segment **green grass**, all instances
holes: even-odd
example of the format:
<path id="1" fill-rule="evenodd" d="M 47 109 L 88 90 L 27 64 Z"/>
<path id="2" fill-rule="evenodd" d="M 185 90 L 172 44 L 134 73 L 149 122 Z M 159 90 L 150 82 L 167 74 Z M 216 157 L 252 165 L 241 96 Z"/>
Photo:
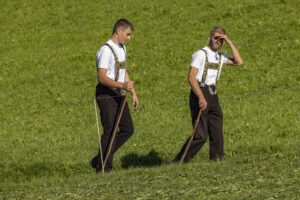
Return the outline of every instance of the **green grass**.
<path id="1" fill-rule="evenodd" d="M 136 0 L 122 1 L 0 1 L 0 91 L 0 199 L 208 199 L 300 199 L 300 175 L 300 116 L 299 112 L 300 86 L 299 54 L 300 42 L 298 35 L 300 28 L 299 2 L 295 0 L 253 1 L 210 1 L 204 2 L 171 0 L 155 1 Z M 97 153 L 98 143 L 93 100 L 96 83 L 95 53 L 109 37 L 115 21 L 120 18 L 127 18 L 134 24 L 135 30 L 131 41 L 126 44 L 131 78 L 135 80 L 141 108 L 132 112 L 136 133 L 115 155 L 112 173 L 97 176 L 87 162 Z M 189 89 L 187 74 L 192 54 L 207 44 L 207 36 L 210 29 L 216 25 L 223 26 L 241 54 L 245 64 L 241 67 L 224 67 L 217 86 L 224 117 L 225 161 L 215 163 L 208 160 L 208 145 L 206 144 L 191 162 L 183 166 L 167 164 L 177 153 L 192 130 L 188 101 Z M 222 50 L 230 54 L 229 48 L 225 45 Z"/>

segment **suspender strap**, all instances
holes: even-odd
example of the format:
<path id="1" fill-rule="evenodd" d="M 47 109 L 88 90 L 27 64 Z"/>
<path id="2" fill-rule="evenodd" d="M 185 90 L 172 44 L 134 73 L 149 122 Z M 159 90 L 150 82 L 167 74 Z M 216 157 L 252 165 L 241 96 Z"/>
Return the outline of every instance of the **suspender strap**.
<path id="1" fill-rule="evenodd" d="M 219 52 L 218 51 L 219 57 L 218 70 L 216 78 L 216 83 L 217 85 L 217 81 L 219 76 L 221 64 L 222 56 L 221 58 L 222 54 L 223 53 Z"/>
<path id="2" fill-rule="evenodd" d="M 217 93 L 217 82 L 220 70 L 221 64 L 221 60 L 222 58 L 221 57 L 222 53 L 220 52 L 218 52 L 219 56 L 219 61 L 218 65 L 217 74 L 215 82 L 215 91 L 213 91 L 211 87 L 209 87 L 209 91 L 211 95 L 216 95 Z"/>
<path id="3" fill-rule="evenodd" d="M 113 48 L 107 43 L 103 44 L 107 46 L 108 46 L 113 54 L 114 57 L 116 62 L 120 62 L 118 60 L 118 58 Z"/>
<path id="4" fill-rule="evenodd" d="M 216 90 L 217 86 L 217 82 L 220 72 L 222 56 L 222 53 L 220 52 L 218 52 L 219 58 L 218 66 L 216 63 L 210 63 L 208 62 L 208 58 L 206 50 L 202 49 L 201 49 L 205 54 L 205 60 L 204 69 L 200 85 L 200 87 L 205 87 L 205 82 L 207 74 L 208 68 L 217 70 L 217 75 L 215 81 L 215 91 L 212 91 L 212 89 L 209 85 L 209 90 L 211 95 L 215 95 L 217 92 Z"/>
<path id="5" fill-rule="evenodd" d="M 209 62 L 208 64 L 208 59 L 206 50 L 202 49 L 200 50 L 204 51 L 205 55 L 205 60 L 204 69 L 202 77 L 201 84 L 205 84 L 206 76 L 207 76 L 208 66 Z"/>
<path id="6" fill-rule="evenodd" d="M 216 66 L 213 66 L 217 64 L 211 63 L 208 62 L 208 58 L 206 50 L 202 49 L 200 50 L 204 51 L 205 55 L 205 60 L 204 69 L 201 81 L 202 84 L 205 84 L 205 82 L 207 75 L 208 68 L 215 69 L 217 69 L 217 73 L 216 80 L 216 82 L 219 75 L 221 65 L 222 53 L 220 52 L 218 52 L 219 57 L 219 61 L 218 66 L 214 67 Z"/>
<path id="7" fill-rule="evenodd" d="M 115 81 L 119 80 L 118 79 L 119 73 L 119 63 L 118 58 L 115 51 L 114 50 L 108 43 L 103 44 L 107 46 L 110 48 L 110 49 L 114 57 L 116 65 L 116 72 Z"/>
<path id="8" fill-rule="evenodd" d="M 116 71 L 115 81 L 117 81 L 119 77 L 119 70 L 122 69 L 126 69 L 127 67 L 126 60 L 123 62 L 119 62 L 117 55 L 113 48 L 107 43 L 103 44 L 106 46 L 108 46 L 112 53 L 114 57 L 115 61 L 115 73 Z M 119 88 L 115 88 L 111 87 L 111 89 L 112 89 L 118 93 L 119 93 L 124 96 L 125 92 L 124 90 Z M 126 58 L 126 53 L 124 49 L 125 55 L 125 60 Z"/>

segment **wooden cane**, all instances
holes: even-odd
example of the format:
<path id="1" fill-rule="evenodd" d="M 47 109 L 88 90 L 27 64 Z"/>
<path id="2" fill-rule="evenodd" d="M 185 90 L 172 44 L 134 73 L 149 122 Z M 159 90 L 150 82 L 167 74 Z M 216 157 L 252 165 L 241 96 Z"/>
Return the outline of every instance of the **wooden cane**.
<path id="1" fill-rule="evenodd" d="M 96 122 L 97 128 L 99 140 L 99 150 L 101 157 L 101 163 L 103 167 L 103 157 L 101 143 L 101 139 L 99 126 L 98 117 L 96 103 L 96 98 L 95 96 L 94 103 L 95 110 Z M 104 173 L 104 170 L 102 170 L 102 173 Z"/>
<path id="2" fill-rule="evenodd" d="M 122 116 L 123 111 L 127 100 L 128 94 L 128 93 L 127 91 L 125 98 L 123 100 L 121 109 L 115 125 L 112 137 L 110 141 L 110 143 L 107 153 L 105 157 L 104 163 L 102 167 L 102 173 L 104 173 L 104 169 L 109 155 L 110 155 L 111 150 L 114 140 L 116 133 L 117 132 L 119 123 Z"/>
<path id="3" fill-rule="evenodd" d="M 197 127 L 199 122 L 202 111 L 202 108 L 198 113 L 197 120 L 196 118 L 196 123 L 195 123 L 193 131 L 189 141 L 185 149 L 184 153 L 181 158 L 180 161 L 180 165 L 182 165 L 182 163 L 190 146 L 195 134 L 196 130 Z"/>

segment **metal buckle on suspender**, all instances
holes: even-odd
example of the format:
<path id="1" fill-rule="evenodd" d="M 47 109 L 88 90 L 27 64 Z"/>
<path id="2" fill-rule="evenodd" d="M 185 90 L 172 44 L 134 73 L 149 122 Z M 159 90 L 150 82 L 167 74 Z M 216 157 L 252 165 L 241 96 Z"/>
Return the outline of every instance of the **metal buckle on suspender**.
<path id="1" fill-rule="evenodd" d="M 217 93 L 216 87 L 215 85 L 215 90 L 214 92 L 212 86 L 214 85 L 208 85 L 204 83 L 200 82 L 198 82 L 200 87 L 202 88 L 207 87 L 208 87 L 209 93 L 212 95 L 216 95 Z"/>
<path id="2" fill-rule="evenodd" d="M 205 83 L 199 82 L 199 86 L 202 88 L 203 88 L 207 85 Z"/>
<path id="3" fill-rule="evenodd" d="M 211 86 L 212 85 L 208 85 L 208 88 L 211 95 L 216 95 L 217 93 L 216 87 L 215 86 L 215 90 L 214 92 Z"/>

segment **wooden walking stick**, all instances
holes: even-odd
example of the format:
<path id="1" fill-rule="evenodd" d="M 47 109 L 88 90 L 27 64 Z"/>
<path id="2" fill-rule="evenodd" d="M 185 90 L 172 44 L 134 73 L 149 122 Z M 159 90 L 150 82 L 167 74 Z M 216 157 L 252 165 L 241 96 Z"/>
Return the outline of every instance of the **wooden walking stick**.
<path id="1" fill-rule="evenodd" d="M 193 139 L 196 131 L 196 129 L 198 125 L 202 111 L 202 109 L 200 109 L 198 113 L 197 120 L 196 118 L 196 123 L 195 123 L 193 131 L 189 141 L 185 149 L 184 153 L 181 158 L 180 161 L 180 165 L 182 165 L 182 163 L 185 157 L 188 150 Z"/>
<path id="2" fill-rule="evenodd" d="M 97 128 L 99 140 L 99 149 L 101 157 L 101 163 L 103 167 L 103 157 L 101 143 L 101 139 L 99 126 L 98 117 L 96 105 L 96 98 L 95 96 L 94 103 L 95 110 L 96 122 Z M 104 173 L 104 167 L 102 170 L 102 173 Z"/>
<path id="3" fill-rule="evenodd" d="M 104 169 L 108 158 L 110 154 L 111 150 L 114 140 L 116 133 L 118 129 L 119 123 L 122 116 L 123 111 L 128 97 L 128 92 L 127 92 L 123 100 L 121 109 L 116 122 L 114 129 L 113 134 L 111 138 L 108 150 L 106 154 L 104 162 L 102 167 L 102 171 L 104 174 Z"/>

